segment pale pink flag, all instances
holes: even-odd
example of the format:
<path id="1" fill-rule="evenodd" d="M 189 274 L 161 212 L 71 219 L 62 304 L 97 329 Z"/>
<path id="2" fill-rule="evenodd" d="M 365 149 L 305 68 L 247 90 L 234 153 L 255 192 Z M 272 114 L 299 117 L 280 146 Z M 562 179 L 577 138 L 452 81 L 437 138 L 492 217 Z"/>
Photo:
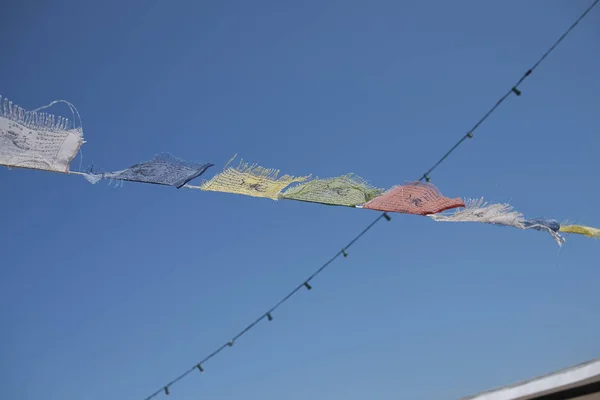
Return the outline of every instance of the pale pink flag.
<path id="1" fill-rule="evenodd" d="M 414 182 L 405 185 L 393 187 L 380 196 L 373 199 L 362 206 L 363 208 L 377 210 L 387 212 L 394 212 L 410 214 L 423 215 L 435 214 L 452 208 L 465 207 L 464 201 L 460 198 L 451 199 L 443 196 L 437 188 L 431 183 Z"/>

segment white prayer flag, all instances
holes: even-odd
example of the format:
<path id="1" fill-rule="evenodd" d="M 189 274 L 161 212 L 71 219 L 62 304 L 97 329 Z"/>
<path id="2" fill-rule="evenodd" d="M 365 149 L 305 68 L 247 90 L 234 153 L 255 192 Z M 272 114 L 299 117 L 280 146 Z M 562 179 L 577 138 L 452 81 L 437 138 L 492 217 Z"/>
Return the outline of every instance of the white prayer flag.
<path id="1" fill-rule="evenodd" d="M 0 98 L 0 165 L 11 167 L 28 168 L 67 173 L 71 162 L 76 155 L 83 143 L 83 132 L 81 126 L 76 127 L 66 118 L 36 111 L 27 111 L 8 100 Z M 76 110 L 70 103 L 65 102 L 75 114 Z M 58 103 L 53 101 L 49 106 Z"/>

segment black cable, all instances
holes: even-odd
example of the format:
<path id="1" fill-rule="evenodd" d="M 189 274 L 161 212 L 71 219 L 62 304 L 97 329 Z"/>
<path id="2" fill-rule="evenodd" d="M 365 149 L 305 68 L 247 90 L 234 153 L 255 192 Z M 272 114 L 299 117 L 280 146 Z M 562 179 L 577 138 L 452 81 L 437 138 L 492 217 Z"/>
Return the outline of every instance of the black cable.
<path id="1" fill-rule="evenodd" d="M 228 347 L 232 347 L 235 341 L 252 329 L 261 321 L 266 318 L 270 321 L 273 319 L 271 313 L 278 308 L 300 290 L 304 287 L 308 290 L 312 289 L 309 283 L 312 280 L 341 255 L 347 257 L 347 250 L 383 218 L 390 222 L 390 218 L 386 212 L 379 216 L 360 233 L 356 236 L 343 248 L 305 280 L 279 301 L 265 313 L 243 329 L 228 342 L 217 349 L 198 363 L 144 399 L 149 400 L 163 392 L 168 395 L 170 387 L 197 369 L 202 373 L 204 370 L 202 365 Z M 585 11 L 559 38 L 542 56 L 517 82 L 508 92 L 504 94 L 486 114 L 453 146 L 425 173 L 421 177 L 419 181 L 430 181 L 430 174 L 457 148 L 468 138 L 472 138 L 474 132 L 508 97 L 512 93 L 520 97 L 521 93 L 518 87 L 547 57 L 558 45 L 600 1 L 600 0 L 595 0 Z"/>
<path id="2" fill-rule="evenodd" d="M 521 91 L 517 88 L 524 80 L 532 74 L 532 73 L 565 38 L 598 3 L 600 0 L 595 0 L 573 23 L 558 39 L 540 58 L 531 68 L 524 73 L 524 74 L 511 89 L 502 96 L 496 103 L 454 146 L 419 179 L 419 181 L 425 180 L 429 181 L 429 174 L 435 170 L 449 155 L 467 139 L 473 137 L 473 133 L 508 97 L 512 93 L 513 93 L 520 97 Z"/>

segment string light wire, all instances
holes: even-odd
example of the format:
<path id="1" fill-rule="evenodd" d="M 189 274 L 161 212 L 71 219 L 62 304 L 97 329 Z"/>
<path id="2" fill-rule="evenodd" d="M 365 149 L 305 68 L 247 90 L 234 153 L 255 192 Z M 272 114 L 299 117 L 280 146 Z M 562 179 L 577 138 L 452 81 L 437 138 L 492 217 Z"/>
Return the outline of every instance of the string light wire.
<path id="1" fill-rule="evenodd" d="M 253 328 L 260 322 L 265 319 L 273 321 L 273 312 L 302 289 L 311 290 L 310 282 L 335 261 L 340 256 L 347 257 L 349 248 L 353 245 L 378 223 L 383 219 L 390 221 L 391 217 L 386 213 L 380 215 L 331 258 L 306 279 L 259 317 L 248 325 L 231 339 L 219 347 L 199 362 L 144 399 L 149 400 L 161 393 L 169 395 L 171 386 L 178 382 L 196 370 L 204 373 L 204 364 L 228 347 L 232 347 L 237 340 Z M 462 138 L 456 143 L 428 170 L 419 179 L 420 183 L 424 180 L 428 182 L 431 180 L 430 174 L 444 162 L 446 158 L 468 139 L 473 138 L 475 132 L 497 109 L 512 93 L 519 97 L 522 93 L 518 86 L 524 82 L 570 33 L 600 1 L 595 0 L 572 24 L 540 58 L 531 68 L 526 71 L 523 75 L 475 124 Z"/>

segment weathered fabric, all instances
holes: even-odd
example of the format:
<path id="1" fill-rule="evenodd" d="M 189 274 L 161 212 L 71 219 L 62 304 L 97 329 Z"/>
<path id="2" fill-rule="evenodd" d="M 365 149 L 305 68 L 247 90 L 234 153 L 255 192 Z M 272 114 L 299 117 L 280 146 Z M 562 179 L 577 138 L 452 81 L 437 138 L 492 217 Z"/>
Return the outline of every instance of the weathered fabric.
<path id="1" fill-rule="evenodd" d="M 565 239 L 558 232 L 560 228 L 560 224 L 555 220 L 539 218 L 535 218 L 524 221 L 524 229 L 532 229 L 540 231 L 544 231 L 550 234 L 558 244 L 560 246 L 564 245 Z"/>
<path id="2" fill-rule="evenodd" d="M 279 198 L 332 205 L 347 206 L 351 207 L 365 203 L 382 193 L 382 189 L 374 188 L 361 178 L 353 174 L 349 174 L 344 176 L 322 179 L 316 179 L 291 187 L 281 194 Z"/>
<path id="3" fill-rule="evenodd" d="M 101 179 L 110 179 L 173 186 L 179 189 L 192 180 L 200 176 L 210 167 L 214 165 L 210 163 L 203 164 L 187 162 L 174 157 L 167 152 L 154 156 L 153 160 L 134 165 L 124 170 L 114 172 L 97 174 L 85 174 L 84 177 L 92 183 L 96 183 Z"/>
<path id="4" fill-rule="evenodd" d="M 452 214 L 443 214 L 429 215 L 432 219 L 442 222 L 477 222 L 508 226 L 510 226 L 521 229 L 533 229 L 548 232 L 560 246 L 565 243 L 565 239 L 557 233 L 560 227 L 559 223 L 553 220 L 537 218 L 525 220 L 522 213 L 513 210 L 513 207 L 508 204 L 487 204 L 481 199 L 475 200 L 467 200 L 465 208 Z"/>
<path id="5" fill-rule="evenodd" d="M 578 225 L 561 225 L 559 231 L 566 233 L 571 233 L 583 235 L 594 238 L 600 238 L 600 229 L 586 226 Z"/>
<path id="6" fill-rule="evenodd" d="M 81 126 L 77 126 L 67 118 L 36 111 L 27 111 L 8 100 L 0 96 L 0 165 L 11 167 L 28 168 L 65 173 L 69 171 L 70 164 L 83 143 L 83 132 Z M 60 101 L 65 103 L 74 110 L 73 106 L 69 102 Z M 54 102 L 50 105 L 58 103 Z"/>
<path id="7" fill-rule="evenodd" d="M 436 214 L 429 216 L 436 221 L 445 222 L 477 222 L 516 227 L 524 230 L 524 218 L 522 213 L 513 210 L 513 207 L 508 204 L 489 204 L 482 199 L 467 199 L 465 208 L 457 211 L 452 214 Z"/>
<path id="8" fill-rule="evenodd" d="M 99 173 L 87 173 L 79 172 L 81 173 L 77 173 L 82 176 L 89 182 L 93 184 L 95 184 L 102 180 L 103 178 L 103 174 Z"/>
<path id="9" fill-rule="evenodd" d="M 294 182 L 304 182 L 311 176 L 297 177 L 286 175 L 278 177 L 280 171 L 275 169 L 267 169 L 255 164 L 250 165 L 241 161 L 238 167 L 227 167 L 233 160 L 232 158 L 223 171 L 214 177 L 201 185 L 201 190 L 225 192 L 272 199 L 277 200 L 282 190 Z"/>
<path id="10" fill-rule="evenodd" d="M 524 221 L 524 227 L 527 229 L 544 230 L 548 229 L 553 231 L 558 232 L 560 228 L 560 223 L 557 221 L 552 219 L 536 218 L 531 218 L 533 219 L 528 219 Z"/>
<path id="11" fill-rule="evenodd" d="M 451 199 L 443 196 L 437 188 L 432 183 L 414 182 L 404 185 L 394 187 L 380 196 L 373 199 L 362 206 L 363 208 L 377 210 L 387 212 L 394 212 L 410 214 L 423 215 L 435 214 L 449 209 L 466 206 L 461 198 Z"/>

